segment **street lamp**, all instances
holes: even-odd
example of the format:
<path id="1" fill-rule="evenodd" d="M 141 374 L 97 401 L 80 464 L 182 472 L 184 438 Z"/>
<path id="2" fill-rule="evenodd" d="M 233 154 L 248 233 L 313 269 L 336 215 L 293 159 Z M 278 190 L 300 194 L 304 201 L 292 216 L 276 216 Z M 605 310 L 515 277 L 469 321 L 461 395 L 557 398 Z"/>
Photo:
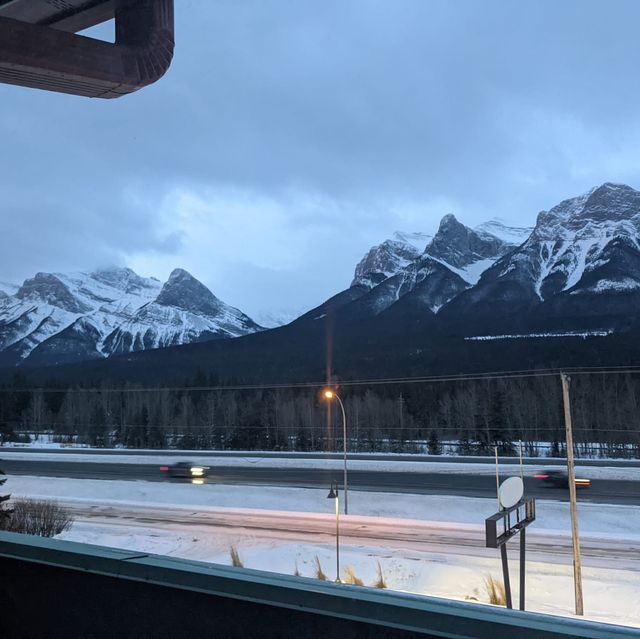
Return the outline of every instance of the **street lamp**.
<path id="1" fill-rule="evenodd" d="M 335 392 L 330 389 L 326 389 L 323 394 L 326 399 L 329 400 L 336 399 L 340 406 L 342 414 L 343 426 L 343 444 L 344 466 L 344 514 L 348 515 L 348 493 L 347 470 L 347 442 L 346 419 L 345 409 L 341 399 Z"/>
<path id="2" fill-rule="evenodd" d="M 329 494 L 327 496 L 328 499 L 335 499 L 336 527 L 336 580 L 335 578 L 336 583 L 341 583 L 340 577 L 339 546 L 339 496 L 337 483 L 332 482 Z"/>

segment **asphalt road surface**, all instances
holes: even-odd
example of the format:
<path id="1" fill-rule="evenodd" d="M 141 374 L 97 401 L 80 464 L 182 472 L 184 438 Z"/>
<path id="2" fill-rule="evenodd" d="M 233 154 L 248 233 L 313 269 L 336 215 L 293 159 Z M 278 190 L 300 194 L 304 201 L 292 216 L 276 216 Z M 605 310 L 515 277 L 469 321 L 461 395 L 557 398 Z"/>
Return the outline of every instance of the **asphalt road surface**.
<path id="1" fill-rule="evenodd" d="M 488 475 L 445 473 L 391 472 L 360 470 L 350 470 L 348 474 L 349 488 L 357 490 L 419 494 L 455 495 L 470 497 L 496 497 L 495 477 Z M 37 461 L 12 459 L 6 457 L 2 458 L 1 467 L 6 474 L 85 479 L 167 481 L 156 464 Z M 258 466 L 236 467 L 221 467 L 209 469 L 208 483 L 238 485 L 260 485 L 314 488 L 329 487 L 333 479 L 342 482 L 342 472 L 338 470 L 322 469 L 271 468 Z M 593 480 L 591 487 L 578 489 L 579 500 L 592 502 L 633 505 L 640 504 L 640 482 L 616 480 Z M 545 487 L 532 477 L 525 477 L 526 495 L 540 499 L 568 500 L 568 490 Z"/>
<path id="2" fill-rule="evenodd" d="M 199 457 L 259 458 L 272 459 L 342 459 L 342 453 L 254 451 L 234 451 L 200 450 L 196 451 L 133 449 L 97 449 L 65 447 L 61 448 L 9 447 L 0 449 L 0 456 L 7 457 L 14 453 L 77 455 L 96 454 L 114 456 L 130 455 L 143 456 L 165 456 L 169 459 L 173 457 L 180 459 L 186 458 L 195 459 Z M 442 455 L 350 453 L 350 459 L 377 461 L 427 461 L 431 463 L 477 463 L 495 464 L 494 456 L 454 456 Z M 581 466 L 640 467 L 640 459 L 576 459 L 576 464 Z M 566 466 L 566 458 L 526 458 L 522 461 L 525 465 Z M 500 456 L 500 464 L 511 465 L 519 464 L 519 458 Z"/>

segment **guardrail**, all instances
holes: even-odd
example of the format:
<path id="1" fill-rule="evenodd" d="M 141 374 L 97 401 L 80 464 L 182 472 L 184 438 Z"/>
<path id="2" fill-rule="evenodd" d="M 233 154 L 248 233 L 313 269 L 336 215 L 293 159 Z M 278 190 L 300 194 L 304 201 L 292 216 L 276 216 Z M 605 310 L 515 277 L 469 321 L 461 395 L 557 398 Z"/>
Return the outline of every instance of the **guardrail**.
<path id="1" fill-rule="evenodd" d="M 639 636 L 638 630 L 592 622 L 503 609 L 490 606 L 326 582 L 311 579 L 179 559 L 9 533 L 0 533 L 0 573 L 7 576 L 0 581 L 0 636 L 164 637 L 203 636 L 230 637 L 296 637 L 331 637 L 406 638 L 413 636 L 467 639 L 619 639 Z"/>

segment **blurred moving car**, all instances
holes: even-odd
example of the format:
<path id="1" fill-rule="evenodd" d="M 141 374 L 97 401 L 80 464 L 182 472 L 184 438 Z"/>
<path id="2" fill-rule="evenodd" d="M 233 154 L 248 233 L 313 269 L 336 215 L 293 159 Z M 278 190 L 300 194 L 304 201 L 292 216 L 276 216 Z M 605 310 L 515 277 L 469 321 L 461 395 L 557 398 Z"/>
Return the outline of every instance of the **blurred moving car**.
<path id="1" fill-rule="evenodd" d="M 542 481 L 546 486 L 558 488 L 569 488 L 569 482 L 567 472 L 563 470 L 553 469 L 551 470 L 543 470 L 542 472 L 535 474 L 535 478 Z M 590 479 L 575 477 L 575 486 L 582 488 L 588 487 L 592 484 Z"/>
<path id="2" fill-rule="evenodd" d="M 164 473 L 167 478 L 186 479 L 204 479 L 207 475 L 208 467 L 200 465 L 187 461 L 179 461 L 172 465 L 166 465 L 160 466 L 160 470 Z"/>

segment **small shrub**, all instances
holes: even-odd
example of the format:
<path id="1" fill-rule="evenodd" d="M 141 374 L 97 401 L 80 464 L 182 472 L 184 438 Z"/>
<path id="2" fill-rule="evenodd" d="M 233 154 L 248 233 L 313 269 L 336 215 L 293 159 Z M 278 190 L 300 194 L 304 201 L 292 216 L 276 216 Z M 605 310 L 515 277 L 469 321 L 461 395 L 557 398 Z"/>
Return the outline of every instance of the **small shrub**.
<path id="1" fill-rule="evenodd" d="M 242 568 L 244 567 L 243 563 L 240 558 L 238 551 L 236 547 L 232 545 L 230 548 L 230 554 L 232 565 L 233 567 L 237 567 Z"/>
<path id="2" fill-rule="evenodd" d="M 491 575 L 484 578 L 484 587 L 490 603 L 495 605 L 506 606 L 506 597 L 505 588 L 503 582 L 495 578 Z"/>
<path id="3" fill-rule="evenodd" d="M 293 574 L 294 576 L 299 577 L 301 576 L 301 574 L 299 570 L 297 560 L 295 562 L 295 570 Z"/>
<path id="4" fill-rule="evenodd" d="M 363 581 L 356 576 L 353 567 L 347 567 L 344 572 L 345 576 L 344 583 L 352 585 L 364 586 Z"/>
<path id="5" fill-rule="evenodd" d="M 325 573 L 323 572 L 320 561 L 317 555 L 315 557 L 316 566 L 315 575 L 318 580 L 326 581 L 327 577 Z"/>
<path id="6" fill-rule="evenodd" d="M 6 530 L 14 532 L 45 537 L 52 537 L 61 533 L 70 528 L 73 522 L 73 517 L 69 511 L 54 501 L 28 499 L 27 498 L 14 500 L 13 505 L 14 510 Z"/>
<path id="7" fill-rule="evenodd" d="M 380 589 L 387 589 L 387 584 L 384 578 L 380 562 L 378 560 L 377 565 L 377 580 L 373 583 L 373 587 Z"/>

